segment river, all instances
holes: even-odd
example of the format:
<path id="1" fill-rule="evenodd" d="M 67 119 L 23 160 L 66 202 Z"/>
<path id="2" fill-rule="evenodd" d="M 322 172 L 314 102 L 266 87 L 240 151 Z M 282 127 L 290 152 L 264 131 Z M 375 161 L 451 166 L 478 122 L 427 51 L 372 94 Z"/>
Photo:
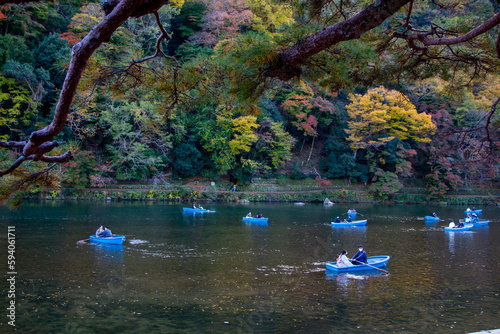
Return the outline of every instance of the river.
<path id="1" fill-rule="evenodd" d="M 407 333 L 465 333 L 499 327 L 500 281 L 500 207 L 484 207 L 482 218 L 491 220 L 489 226 L 477 228 L 470 232 L 444 232 L 443 226 L 464 217 L 464 206 L 385 205 L 355 204 L 359 219 L 367 219 L 367 227 L 333 228 L 330 223 L 336 215 L 345 218 L 349 204 L 322 205 L 309 203 L 305 205 L 256 203 L 246 204 L 204 203 L 213 213 L 183 214 L 183 204 L 159 202 L 26 202 L 16 211 L 0 208 L 1 270 L 8 279 L 10 270 L 15 269 L 15 283 L 3 280 L 1 297 L 4 313 L 0 321 L 0 331 L 8 333 L 15 329 L 9 323 L 7 307 L 14 301 L 15 328 L 18 332 L 59 333 L 360 333 L 386 332 Z M 389 255 L 388 274 L 378 271 L 337 275 L 325 270 L 325 263 L 332 261 L 345 248 L 352 257 L 361 243 L 369 255 Z M 76 243 L 94 233 L 99 224 L 109 225 L 114 234 L 135 235 L 119 246 Z M 15 245 L 15 268 L 7 268 L 8 227 L 14 227 Z M 250 210 L 254 216 L 258 212 L 269 218 L 268 225 L 242 223 L 242 219 Z M 434 210 L 442 220 L 436 223 L 426 223 L 423 217 Z M 8 293 L 14 288 L 15 297 Z"/>

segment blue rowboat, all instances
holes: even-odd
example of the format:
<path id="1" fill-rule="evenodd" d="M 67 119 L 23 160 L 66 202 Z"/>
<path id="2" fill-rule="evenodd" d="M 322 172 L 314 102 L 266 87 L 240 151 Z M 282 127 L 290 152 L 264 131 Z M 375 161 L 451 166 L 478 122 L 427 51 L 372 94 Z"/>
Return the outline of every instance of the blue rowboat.
<path id="1" fill-rule="evenodd" d="M 471 231 L 474 225 L 475 224 L 465 224 L 464 227 L 455 227 L 451 228 L 449 227 L 445 227 L 444 230 L 446 232 L 456 232 L 467 231 Z"/>
<path id="2" fill-rule="evenodd" d="M 269 218 L 263 218 L 265 217 L 260 218 L 252 217 L 242 217 L 243 222 L 260 223 L 267 223 L 268 219 Z"/>
<path id="3" fill-rule="evenodd" d="M 425 220 L 428 221 L 439 221 L 439 217 L 427 216 L 425 216 Z"/>
<path id="4" fill-rule="evenodd" d="M 346 221 L 338 223 L 332 222 L 331 221 L 331 226 L 341 227 L 360 226 L 365 226 L 367 222 L 367 220 L 360 220 L 356 221 L 348 222 Z"/>
<path id="5" fill-rule="evenodd" d="M 90 238 L 90 242 L 98 243 L 115 244 L 122 244 L 125 239 L 125 236 L 114 235 L 111 237 L 98 237 L 95 235 L 93 235 L 88 238 Z"/>
<path id="6" fill-rule="evenodd" d="M 465 210 L 465 213 L 468 214 L 476 213 L 477 214 L 482 214 L 482 209 L 478 209 L 474 210 Z"/>
<path id="7" fill-rule="evenodd" d="M 336 262 L 332 262 L 326 263 L 326 269 L 331 271 L 340 272 L 362 271 L 369 270 L 373 270 L 373 267 L 378 268 L 386 267 L 387 264 L 391 256 L 381 255 L 383 256 L 373 256 L 367 257 L 367 264 L 351 266 L 338 266 Z"/>
<path id="8" fill-rule="evenodd" d="M 210 212 L 214 212 L 216 211 L 211 211 L 211 210 L 195 208 L 196 209 L 192 208 L 188 208 L 184 207 L 183 210 L 183 212 L 188 213 L 186 212 L 199 213 Z"/>

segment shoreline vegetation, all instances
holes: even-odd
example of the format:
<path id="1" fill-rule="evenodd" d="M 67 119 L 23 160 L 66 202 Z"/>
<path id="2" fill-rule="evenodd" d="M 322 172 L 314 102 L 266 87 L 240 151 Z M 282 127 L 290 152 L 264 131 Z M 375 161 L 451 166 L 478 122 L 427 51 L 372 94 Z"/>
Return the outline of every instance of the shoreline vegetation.
<path id="1" fill-rule="evenodd" d="M 487 188 L 465 187 L 436 198 L 431 198 L 426 189 L 416 186 L 407 186 L 387 198 L 376 197 L 370 191 L 370 187 L 365 185 L 334 185 L 326 187 L 319 185 L 316 181 L 281 179 L 262 179 L 243 186 L 236 185 L 236 191 L 231 190 L 233 186 L 227 182 L 220 183 L 211 181 L 171 181 L 159 184 L 151 183 L 118 183 L 99 188 L 86 188 L 80 189 L 63 187 L 59 190 L 54 190 L 33 192 L 24 198 L 31 200 L 79 200 L 146 201 L 195 202 L 280 202 L 288 203 L 299 202 L 322 203 L 327 199 L 334 203 L 361 203 L 410 204 L 423 203 L 445 205 L 500 205 L 500 190 L 495 188 Z"/>

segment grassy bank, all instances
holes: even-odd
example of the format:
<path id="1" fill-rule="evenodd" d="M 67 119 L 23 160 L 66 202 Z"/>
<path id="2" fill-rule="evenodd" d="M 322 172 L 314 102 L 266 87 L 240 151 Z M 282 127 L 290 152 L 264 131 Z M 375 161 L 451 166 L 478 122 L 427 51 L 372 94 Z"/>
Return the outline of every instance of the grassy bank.
<path id="1" fill-rule="evenodd" d="M 421 203 L 432 203 L 458 205 L 496 205 L 500 203 L 500 195 L 498 189 L 462 189 L 454 193 L 442 196 L 438 200 L 430 198 L 424 188 L 416 187 L 406 187 L 384 200 L 376 197 L 370 193 L 367 186 L 337 184 L 326 187 L 320 187 L 315 180 L 257 180 L 253 183 L 242 187 L 238 186 L 236 192 L 230 190 L 231 184 L 198 181 L 186 182 L 176 182 L 161 184 L 116 184 L 103 188 L 93 188 L 81 189 L 65 188 L 59 191 L 39 192 L 30 194 L 29 199 L 47 199 L 60 200 L 64 199 L 77 200 L 131 200 L 154 201 L 199 202 L 217 201 L 222 202 L 235 202 L 245 200 L 252 202 L 322 202 L 327 198 L 333 202 L 360 203 L 364 202 Z"/>

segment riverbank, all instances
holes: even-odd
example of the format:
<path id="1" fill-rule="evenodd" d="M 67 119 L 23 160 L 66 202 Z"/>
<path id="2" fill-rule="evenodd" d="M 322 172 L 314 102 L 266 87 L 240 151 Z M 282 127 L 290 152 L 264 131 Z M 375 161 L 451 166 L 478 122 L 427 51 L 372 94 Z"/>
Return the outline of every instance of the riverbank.
<path id="1" fill-rule="evenodd" d="M 104 188 L 89 188 L 83 189 L 65 188 L 58 191 L 40 192 L 30 194 L 29 199 L 58 200 L 124 200 L 188 202 L 237 202 L 241 201 L 258 202 L 324 202 L 326 198 L 335 203 L 395 203 L 408 204 L 425 203 L 447 205 L 500 205 L 500 191 L 496 189 L 475 189 L 463 188 L 456 192 L 441 196 L 439 199 L 430 198 L 425 189 L 420 187 L 405 187 L 398 192 L 385 199 L 377 198 L 369 191 L 369 187 L 357 185 L 336 185 L 325 187 L 306 180 L 255 180 L 257 181 L 245 186 L 237 186 L 236 191 L 232 191 L 232 185 L 225 183 L 218 183 L 206 181 L 176 182 L 157 184 L 114 184 Z"/>

